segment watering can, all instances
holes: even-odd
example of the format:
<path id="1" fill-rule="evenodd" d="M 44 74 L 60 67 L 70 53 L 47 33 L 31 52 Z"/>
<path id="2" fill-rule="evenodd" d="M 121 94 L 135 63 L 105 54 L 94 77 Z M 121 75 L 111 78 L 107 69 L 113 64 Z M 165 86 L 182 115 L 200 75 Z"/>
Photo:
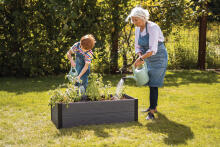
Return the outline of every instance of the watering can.
<path id="1" fill-rule="evenodd" d="M 74 80 L 72 79 L 78 76 L 78 73 L 75 67 L 71 67 L 71 68 L 67 76 L 68 80 L 71 82 Z"/>
<path id="2" fill-rule="evenodd" d="M 72 80 L 78 76 L 78 73 L 75 67 L 71 67 L 71 68 L 67 76 L 68 80 L 71 82 L 75 81 L 74 80 Z M 83 85 L 82 86 L 82 81 L 80 80 L 81 81 L 76 80 L 77 84 L 74 85 L 77 85 L 79 88 L 79 92 L 81 95 L 85 94 L 85 89 Z"/>
<path id="3" fill-rule="evenodd" d="M 137 85 L 140 86 L 142 86 L 148 83 L 149 79 L 147 65 L 145 62 L 144 65 L 140 66 L 142 67 L 136 68 L 135 69 L 134 64 L 132 67 L 134 76 L 133 74 L 133 76 L 129 76 L 123 77 L 123 79 L 130 78 L 131 78 L 135 80 Z"/>

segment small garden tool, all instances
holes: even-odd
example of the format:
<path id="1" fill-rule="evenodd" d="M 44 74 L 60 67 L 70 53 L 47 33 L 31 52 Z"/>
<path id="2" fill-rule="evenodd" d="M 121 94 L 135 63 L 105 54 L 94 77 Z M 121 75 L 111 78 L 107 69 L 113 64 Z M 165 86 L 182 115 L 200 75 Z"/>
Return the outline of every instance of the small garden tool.
<path id="1" fill-rule="evenodd" d="M 124 81 L 126 78 L 131 78 L 135 80 L 137 85 L 140 86 L 142 86 L 148 83 L 149 79 L 147 65 L 145 62 L 144 65 L 140 66 L 142 67 L 136 68 L 135 69 L 134 64 L 132 67 L 134 76 L 129 76 L 123 77 Z"/>

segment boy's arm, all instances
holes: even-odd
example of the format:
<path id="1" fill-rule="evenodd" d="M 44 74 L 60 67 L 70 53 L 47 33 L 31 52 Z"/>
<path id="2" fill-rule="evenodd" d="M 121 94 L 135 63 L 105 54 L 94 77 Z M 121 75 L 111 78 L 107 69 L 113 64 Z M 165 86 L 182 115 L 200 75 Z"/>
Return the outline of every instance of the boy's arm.
<path id="1" fill-rule="evenodd" d="M 78 79 L 80 79 L 84 74 L 87 70 L 89 66 L 90 62 L 85 62 L 85 64 L 82 70 L 78 76 Z"/>
<path id="2" fill-rule="evenodd" d="M 76 65 L 71 55 L 72 54 L 74 53 L 71 51 L 71 49 L 67 52 L 67 56 L 70 62 L 71 62 L 71 66 L 73 67 L 77 66 Z"/>

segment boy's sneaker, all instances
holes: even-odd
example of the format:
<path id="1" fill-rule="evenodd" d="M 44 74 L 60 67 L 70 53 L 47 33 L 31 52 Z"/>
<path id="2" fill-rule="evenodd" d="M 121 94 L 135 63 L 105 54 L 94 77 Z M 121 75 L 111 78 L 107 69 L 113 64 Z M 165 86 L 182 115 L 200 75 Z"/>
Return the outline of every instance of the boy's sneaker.
<path id="1" fill-rule="evenodd" d="M 146 120 L 151 120 L 149 119 L 154 120 L 155 118 L 154 114 L 150 113 L 152 112 L 149 112 L 147 118 L 146 116 Z"/>

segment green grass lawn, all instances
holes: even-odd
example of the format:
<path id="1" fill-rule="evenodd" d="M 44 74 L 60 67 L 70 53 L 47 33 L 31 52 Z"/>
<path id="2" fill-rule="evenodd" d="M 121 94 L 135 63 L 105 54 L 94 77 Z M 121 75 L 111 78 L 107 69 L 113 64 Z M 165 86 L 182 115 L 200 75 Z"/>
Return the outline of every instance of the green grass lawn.
<path id="1" fill-rule="evenodd" d="M 0 146 L 64 146 L 118 146 L 129 147 L 140 146 L 144 147 L 149 146 L 202 146 L 207 147 L 220 146 L 220 75 L 213 72 L 189 71 L 168 71 L 165 79 L 165 83 L 164 87 L 159 89 L 159 101 L 158 112 L 154 121 L 149 121 L 145 120 L 146 115 L 140 112 L 149 105 L 149 87 L 136 87 L 134 81 L 130 80 L 126 82 L 126 94 L 139 99 L 139 122 L 135 122 L 115 124 L 96 125 L 76 127 L 69 129 L 62 129 L 58 130 L 53 124 L 50 119 L 50 107 L 48 106 L 49 98 L 48 92 L 65 82 L 64 75 L 39 78 L 15 79 L 17 78 L 0 78 Z M 110 80 L 115 88 L 122 75 L 114 75 L 112 76 L 106 75 L 103 80 Z"/>

